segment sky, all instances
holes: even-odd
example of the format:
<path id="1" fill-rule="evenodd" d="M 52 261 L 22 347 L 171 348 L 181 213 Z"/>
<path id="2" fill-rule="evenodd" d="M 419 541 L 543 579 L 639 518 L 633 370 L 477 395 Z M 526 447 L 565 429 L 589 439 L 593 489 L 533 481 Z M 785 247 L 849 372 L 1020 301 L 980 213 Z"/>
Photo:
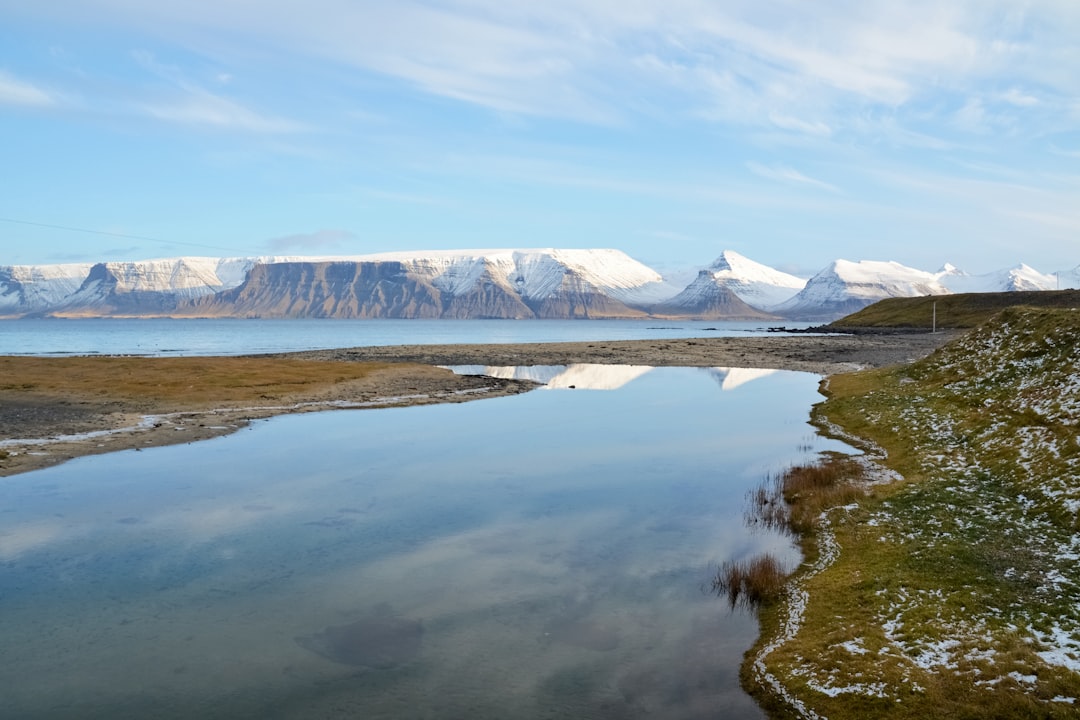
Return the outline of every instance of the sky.
<path id="1" fill-rule="evenodd" d="M 889 260 L 932 271 L 948 262 L 975 274 L 1026 263 L 1048 273 L 1080 266 L 1080 3 L 1075 0 L 399 0 L 47 0 L 0 0 L 0 265 L 131 260 L 176 256 L 335 255 L 407 250 L 506 248 L 615 248 L 664 273 L 709 265 L 725 248 L 780 269 L 808 276 L 838 258 Z"/>

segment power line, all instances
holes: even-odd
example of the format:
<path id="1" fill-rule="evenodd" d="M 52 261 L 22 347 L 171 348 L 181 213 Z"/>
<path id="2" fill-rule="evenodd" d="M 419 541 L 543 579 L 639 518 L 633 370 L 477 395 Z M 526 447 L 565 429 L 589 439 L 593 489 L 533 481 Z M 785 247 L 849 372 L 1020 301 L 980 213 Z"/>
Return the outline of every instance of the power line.
<path id="1" fill-rule="evenodd" d="M 236 249 L 224 248 L 217 246 L 186 242 L 167 240 L 145 236 L 120 233 L 59 225 L 9 218 L 0 218 L 0 222 L 10 223 L 30 226 L 62 230 L 130 239 L 140 240 L 163 244 L 196 247 L 224 251 L 234 253 L 240 253 Z"/>

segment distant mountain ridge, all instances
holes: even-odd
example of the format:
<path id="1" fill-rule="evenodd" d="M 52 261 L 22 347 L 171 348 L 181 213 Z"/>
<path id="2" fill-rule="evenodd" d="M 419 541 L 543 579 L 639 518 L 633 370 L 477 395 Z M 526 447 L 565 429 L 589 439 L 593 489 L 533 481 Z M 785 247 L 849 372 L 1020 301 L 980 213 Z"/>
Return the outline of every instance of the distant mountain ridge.
<path id="1" fill-rule="evenodd" d="M 668 283 L 659 273 L 617 250 L 544 248 L 410 252 L 318 257 L 276 256 L 228 258 L 182 257 L 143 261 L 0 267 L 0 316 L 98 317 L 111 316 L 535 319 L 644 318 L 830 321 L 885 298 L 970 292 L 1025 291 L 1080 287 L 1080 268 L 1048 275 L 1024 265 L 980 276 L 970 276 L 948 264 L 932 274 L 893 262 L 836 260 L 808 280 L 766 266 L 727 249 L 684 288 Z"/>

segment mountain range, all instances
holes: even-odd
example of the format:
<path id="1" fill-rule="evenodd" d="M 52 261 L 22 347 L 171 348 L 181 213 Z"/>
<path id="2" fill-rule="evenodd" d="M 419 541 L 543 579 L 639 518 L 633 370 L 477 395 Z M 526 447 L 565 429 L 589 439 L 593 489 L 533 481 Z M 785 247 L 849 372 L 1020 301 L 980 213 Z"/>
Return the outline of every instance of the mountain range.
<path id="1" fill-rule="evenodd" d="M 884 298 L 968 292 L 992 292 L 1080 287 L 1080 267 L 1048 275 L 1024 265 L 984 275 L 971 276 L 950 265 L 931 273 L 892 262 L 836 260 L 809 279 L 781 272 L 727 249 L 684 288 L 667 281 L 657 272 L 615 249 L 501 249 L 388 253 L 361 256 L 319 257 L 270 256 L 241 258 L 186 257 L 128 262 L 0 266 L 0 317 L 45 317 L 160 316 L 185 317 L 468 318 L 533 319 L 639 318 L 830 321 Z"/>

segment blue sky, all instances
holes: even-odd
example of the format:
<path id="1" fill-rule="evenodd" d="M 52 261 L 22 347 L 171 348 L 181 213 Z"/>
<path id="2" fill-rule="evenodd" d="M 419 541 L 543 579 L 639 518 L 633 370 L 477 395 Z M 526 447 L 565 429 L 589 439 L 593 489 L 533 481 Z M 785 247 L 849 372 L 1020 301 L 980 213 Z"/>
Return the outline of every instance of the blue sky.
<path id="1" fill-rule="evenodd" d="M 1080 266 L 1080 1 L 910 0 L 546 0 L 542 2 L 507 0 L 183 0 L 0 0 L 0 264 L 127 260 L 184 255 L 355 254 L 394 250 L 521 247 L 615 247 L 660 270 L 704 266 L 726 248 L 789 271 L 811 274 L 836 258 L 890 260 L 933 271 L 946 261 L 977 274 L 1025 262 L 1047 273 Z"/>

